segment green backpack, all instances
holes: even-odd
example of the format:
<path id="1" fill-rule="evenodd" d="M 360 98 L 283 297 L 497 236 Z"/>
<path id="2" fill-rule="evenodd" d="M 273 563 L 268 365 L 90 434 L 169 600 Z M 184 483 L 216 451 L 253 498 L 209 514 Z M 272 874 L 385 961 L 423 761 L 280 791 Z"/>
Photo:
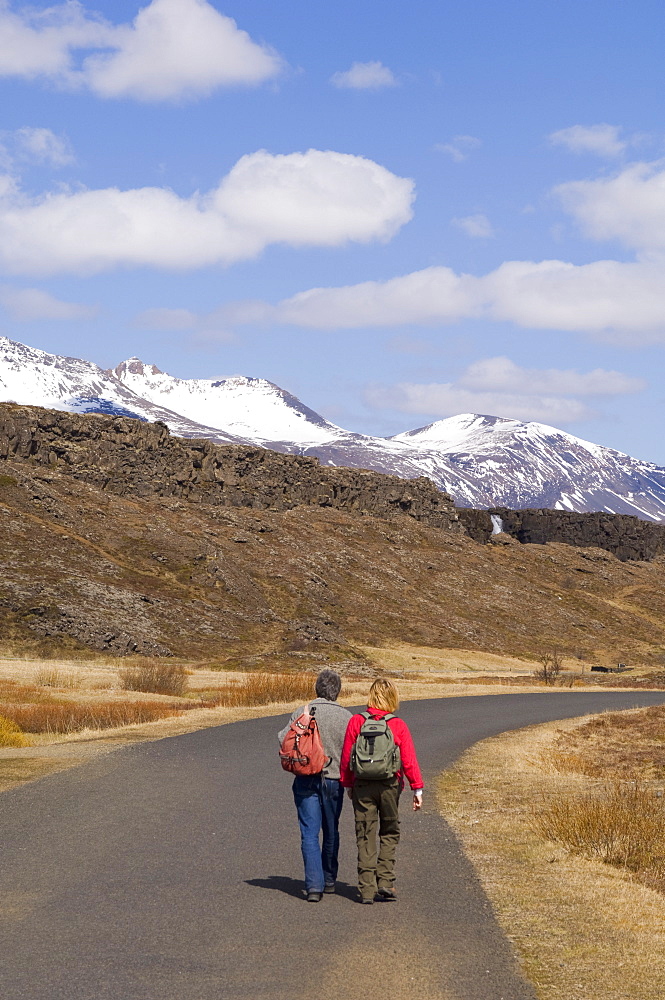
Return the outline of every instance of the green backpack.
<path id="1" fill-rule="evenodd" d="M 369 712 L 363 712 L 364 722 L 354 744 L 351 759 L 351 768 L 358 780 L 384 780 L 394 777 L 401 765 L 401 755 L 388 722 L 395 715 L 389 714 L 380 719 L 373 718 Z"/>

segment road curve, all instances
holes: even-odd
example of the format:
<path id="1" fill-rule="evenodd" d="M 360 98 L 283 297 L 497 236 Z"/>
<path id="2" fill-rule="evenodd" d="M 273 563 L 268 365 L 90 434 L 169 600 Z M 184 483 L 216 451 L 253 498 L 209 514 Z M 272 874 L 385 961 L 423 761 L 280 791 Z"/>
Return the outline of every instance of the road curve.
<path id="1" fill-rule="evenodd" d="M 288 1000 L 301 991 L 312 1000 L 335 1000 L 380 995 L 399 1000 L 534 1000 L 533 990 L 522 978 L 472 869 L 426 791 L 426 807 L 420 815 L 403 809 L 403 836 L 398 864 L 399 904 L 376 904 L 372 910 L 354 904 L 354 849 L 350 808 L 344 809 L 340 894 L 313 905 L 302 900 L 298 835 L 288 776 L 279 771 L 275 738 L 282 719 L 266 718 L 219 727 L 121 750 L 88 764 L 0 795 L 0 995 L 11 1000 Z M 421 701 L 405 704 L 401 713 L 411 726 L 427 781 L 479 740 L 509 729 L 610 708 L 624 708 L 665 702 L 663 692 L 592 693 L 563 692 Z"/>

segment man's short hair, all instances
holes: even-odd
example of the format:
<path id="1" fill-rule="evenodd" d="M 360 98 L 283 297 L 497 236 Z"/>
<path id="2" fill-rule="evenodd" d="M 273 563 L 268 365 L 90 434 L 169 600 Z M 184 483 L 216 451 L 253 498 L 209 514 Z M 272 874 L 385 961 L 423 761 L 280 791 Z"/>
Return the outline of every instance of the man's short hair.
<path id="1" fill-rule="evenodd" d="M 331 701 L 336 701 L 340 693 L 342 682 L 340 675 L 334 670 L 326 668 L 321 671 L 316 680 L 315 688 L 316 696 Z"/>

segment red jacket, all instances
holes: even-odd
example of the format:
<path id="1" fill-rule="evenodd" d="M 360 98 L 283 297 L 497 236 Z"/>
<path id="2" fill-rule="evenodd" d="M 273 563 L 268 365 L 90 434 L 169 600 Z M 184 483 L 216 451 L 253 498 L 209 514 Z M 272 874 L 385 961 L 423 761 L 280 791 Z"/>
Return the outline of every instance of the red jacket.
<path id="1" fill-rule="evenodd" d="M 403 776 L 406 776 L 412 790 L 423 789 L 423 782 L 412 738 L 407 725 L 402 719 L 395 717 L 388 721 L 394 737 L 396 745 L 400 748 L 402 767 L 397 776 L 403 785 Z M 366 720 L 362 714 L 355 714 L 349 721 L 346 732 L 341 756 L 340 767 L 341 782 L 343 786 L 349 788 L 353 786 L 355 778 L 350 766 L 352 748 L 363 724 Z M 379 719 L 390 713 L 368 706 L 367 710 L 373 718 Z"/>

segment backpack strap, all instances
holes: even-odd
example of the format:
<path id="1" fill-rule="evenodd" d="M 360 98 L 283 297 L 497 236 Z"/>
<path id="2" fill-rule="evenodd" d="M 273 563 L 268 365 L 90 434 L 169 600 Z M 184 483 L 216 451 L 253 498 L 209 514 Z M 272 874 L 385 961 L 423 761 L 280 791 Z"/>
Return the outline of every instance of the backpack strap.
<path id="1" fill-rule="evenodd" d="M 364 718 L 366 720 L 368 720 L 372 718 L 371 714 L 367 711 L 364 711 L 360 713 Z"/>
<path id="2" fill-rule="evenodd" d="M 317 706 L 313 704 L 309 704 L 310 721 L 310 728 L 313 721 L 318 727 L 318 723 L 316 721 L 316 710 Z M 332 762 L 332 757 L 328 757 L 326 762 L 322 770 L 321 775 L 323 775 L 323 772 L 329 767 Z"/>

